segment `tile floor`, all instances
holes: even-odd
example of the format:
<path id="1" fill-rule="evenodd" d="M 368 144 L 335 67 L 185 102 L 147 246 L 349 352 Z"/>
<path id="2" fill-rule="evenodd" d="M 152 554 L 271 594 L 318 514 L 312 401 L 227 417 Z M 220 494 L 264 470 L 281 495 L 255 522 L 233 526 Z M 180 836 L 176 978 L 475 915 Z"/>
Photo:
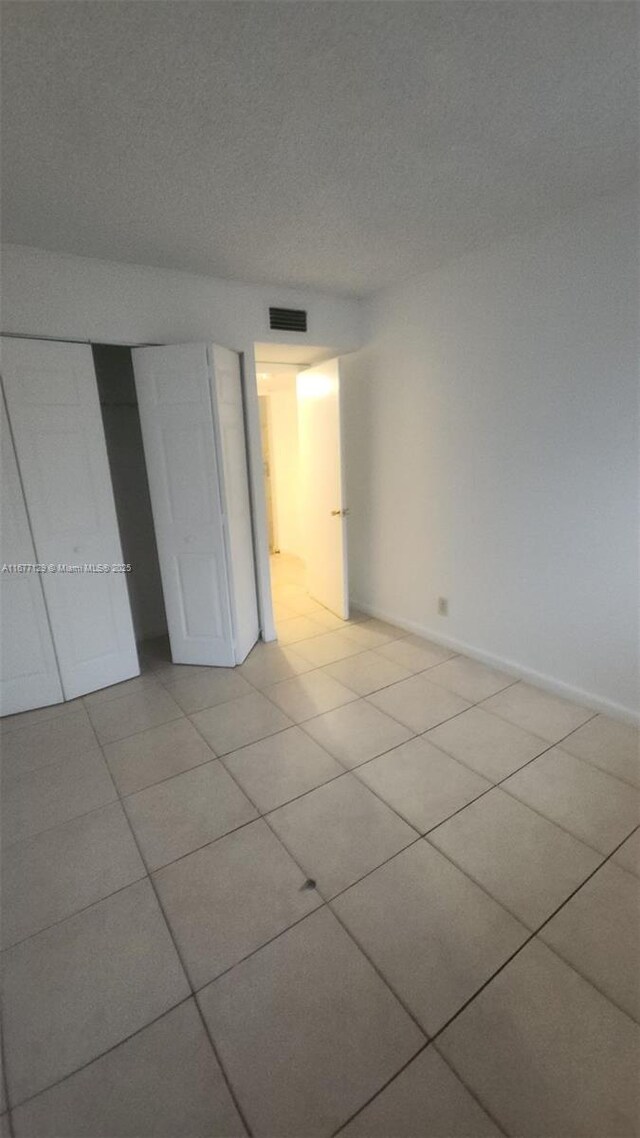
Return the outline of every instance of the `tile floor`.
<path id="1" fill-rule="evenodd" d="M 164 644 L 147 645 L 142 677 L 66 705 L 13 717 L 1 724 L 3 761 L 3 944 L 4 992 L 0 1134 L 24 1138 L 212 1138 L 216 1136 L 434 1138 L 624 1138 L 638 1133 L 640 859 L 638 735 L 634 729 L 537 689 L 361 613 L 345 624 L 307 597 L 298 563 L 281 556 L 273 565 L 279 644 L 259 644 L 242 667 L 232 670 L 172 665 Z"/>

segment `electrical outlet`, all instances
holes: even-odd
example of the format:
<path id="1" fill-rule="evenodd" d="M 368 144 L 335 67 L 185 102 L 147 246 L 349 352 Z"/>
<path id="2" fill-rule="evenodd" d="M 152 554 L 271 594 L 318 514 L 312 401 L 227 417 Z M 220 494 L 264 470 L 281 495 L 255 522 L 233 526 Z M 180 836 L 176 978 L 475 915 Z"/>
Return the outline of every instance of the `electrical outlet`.
<path id="1" fill-rule="evenodd" d="M 442 616 L 448 616 L 449 610 L 449 605 L 448 598 L 444 597 L 438 597 L 437 608 L 438 614 Z"/>

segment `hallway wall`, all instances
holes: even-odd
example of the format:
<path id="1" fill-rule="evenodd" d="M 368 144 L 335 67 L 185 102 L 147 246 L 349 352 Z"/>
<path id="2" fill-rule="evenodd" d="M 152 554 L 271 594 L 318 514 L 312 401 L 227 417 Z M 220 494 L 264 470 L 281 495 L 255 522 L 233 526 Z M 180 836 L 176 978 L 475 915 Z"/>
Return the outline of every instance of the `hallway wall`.
<path id="1" fill-rule="evenodd" d="M 277 540 L 280 552 L 302 557 L 302 543 L 299 491 L 298 411 L 294 377 L 288 389 L 273 391 L 269 395 L 271 419 L 272 479 Z"/>

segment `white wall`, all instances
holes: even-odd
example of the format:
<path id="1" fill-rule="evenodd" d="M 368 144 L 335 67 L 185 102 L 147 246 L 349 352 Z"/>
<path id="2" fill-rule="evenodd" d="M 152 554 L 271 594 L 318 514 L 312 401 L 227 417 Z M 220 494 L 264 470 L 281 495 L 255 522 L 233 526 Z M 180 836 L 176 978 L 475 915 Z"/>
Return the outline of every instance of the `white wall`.
<path id="1" fill-rule="evenodd" d="M 127 344 L 160 343 L 211 340 L 243 353 L 248 417 L 248 443 L 254 516 L 257 534 L 257 566 L 262 628 L 266 639 L 275 636 L 270 599 L 268 552 L 259 420 L 253 348 L 255 341 L 328 346 L 339 353 L 361 346 L 360 307 L 356 300 L 310 291 L 246 285 L 183 272 L 63 255 L 9 244 L 3 251 L 2 331 L 6 333 Z M 305 336 L 268 331 L 268 305 L 307 308 L 309 333 Z"/>
<path id="2" fill-rule="evenodd" d="M 270 410 L 271 469 L 276 538 L 280 552 L 302 556 L 301 522 L 300 515 L 298 453 L 298 410 L 294 377 L 287 388 L 280 389 L 268 395 Z"/>
<path id="3" fill-rule="evenodd" d="M 351 594 L 354 601 L 428 635 L 454 643 L 600 707 L 628 715 L 638 710 L 638 201 L 631 193 L 597 201 L 556 221 L 544 230 L 462 258 L 423 278 L 377 295 L 369 305 L 370 344 L 343 362 L 350 521 Z M 438 617 L 435 606 L 440 595 L 449 597 L 450 617 Z"/>

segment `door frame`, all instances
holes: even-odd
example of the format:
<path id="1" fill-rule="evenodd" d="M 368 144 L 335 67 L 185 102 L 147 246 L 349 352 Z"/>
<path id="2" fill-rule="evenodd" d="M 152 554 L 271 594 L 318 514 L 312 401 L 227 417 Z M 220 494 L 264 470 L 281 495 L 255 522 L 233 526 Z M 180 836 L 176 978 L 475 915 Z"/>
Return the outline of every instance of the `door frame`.
<path id="1" fill-rule="evenodd" d="M 254 341 L 252 353 L 242 353 L 245 405 L 248 446 L 250 437 L 255 450 L 251 453 L 250 472 L 250 487 L 254 525 L 253 529 L 259 609 L 263 641 L 275 641 L 277 637 L 273 612 L 266 498 L 264 482 L 263 461 L 256 360 L 255 353 L 256 344 L 265 341 Z M 302 371 L 321 366 L 323 362 L 336 358 L 339 362 L 350 352 L 325 345 L 318 345 L 326 355 L 320 360 L 313 363 L 296 365 Z M 344 395 L 342 381 L 340 391 L 341 411 L 340 458 L 343 478 L 346 482 L 345 437 L 343 426 Z M 277 346 L 284 342 L 274 338 L 270 343 Z M 343 484 L 343 496 L 348 494 L 348 487 Z M 345 527 L 344 538 L 345 546 L 348 541 L 348 535 Z M 349 597 L 349 584 L 347 579 L 344 586 Z"/>

